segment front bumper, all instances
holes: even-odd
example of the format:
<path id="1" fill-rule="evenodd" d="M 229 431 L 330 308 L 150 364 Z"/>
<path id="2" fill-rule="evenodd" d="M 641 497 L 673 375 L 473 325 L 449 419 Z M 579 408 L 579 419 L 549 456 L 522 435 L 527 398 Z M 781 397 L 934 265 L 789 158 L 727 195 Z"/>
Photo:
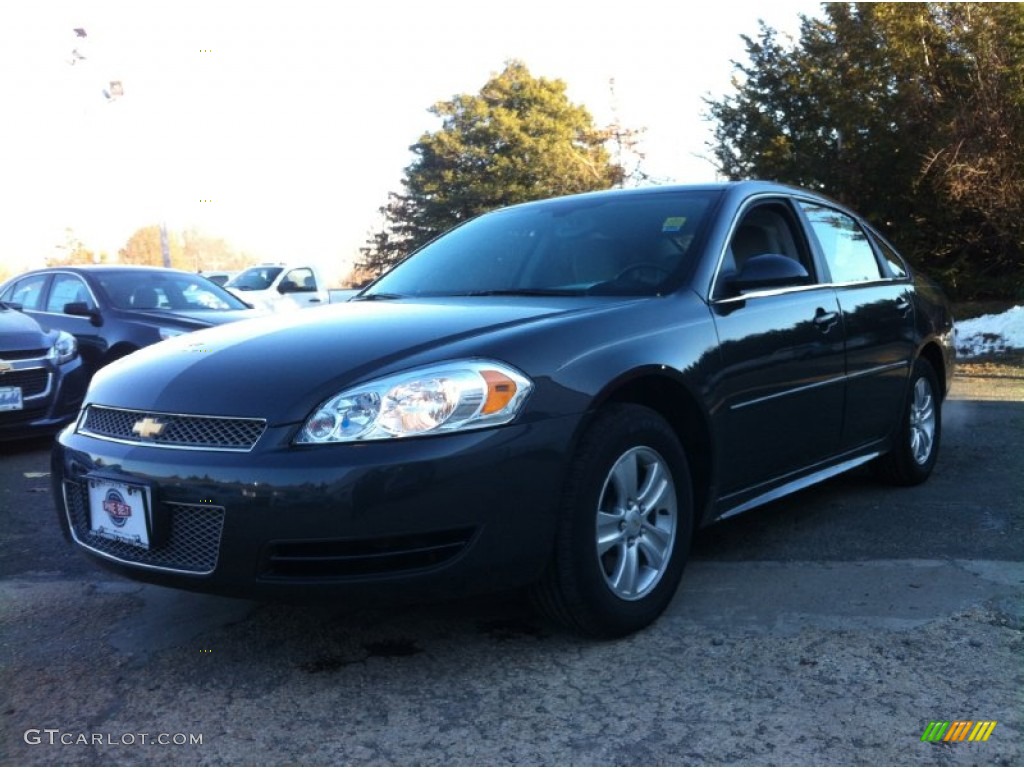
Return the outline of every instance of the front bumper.
<path id="1" fill-rule="evenodd" d="M 15 370 L 19 373 L 32 372 L 44 378 L 45 382 L 24 396 L 23 409 L 11 411 L 0 411 L 0 440 L 14 440 L 54 433 L 76 417 L 83 401 L 88 383 L 87 373 L 79 356 L 60 366 L 36 361 L 19 361 Z M 0 387 L 5 385 L 5 378 L 0 375 Z"/>
<path id="2" fill-rule="evenodd" d="M 280 599 L 333 597 L 344 594 L 440 596 L 503 589 L 537 580 L 551 555 L 566 458 L 577 419 L 568 417 L 530 424 L 433 437 L 351 445 L 294 447 L 287 444 L 288 428 L 264 436 L 253 452 L 237 453 L 123 444 L 80 434 L 71 426 L 60 435 L 53 451 L 52 474 L 60 524 L 67 536 L 98 562 L 129 577 L 174 587 L 238 596 Z M 151 495 L 151 545 L 148 550 L 91 534 L 88 486 L 90 476 L 147 486 Z"/>

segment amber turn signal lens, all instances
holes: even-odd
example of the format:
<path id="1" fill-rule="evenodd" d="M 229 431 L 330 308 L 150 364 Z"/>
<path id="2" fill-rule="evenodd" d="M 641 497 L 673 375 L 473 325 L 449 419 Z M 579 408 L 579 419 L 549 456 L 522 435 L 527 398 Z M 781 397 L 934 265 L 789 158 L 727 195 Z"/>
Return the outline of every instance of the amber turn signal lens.
<path id="1" fill-rule="evenodd" d="M 487 396 L 481 412 L 486 415 L 498 412 L 505 408 L 517 393 L 517 385 L 512 379 L 497 371 L 491 370 L 484 370 L 480 372 L 487 385 Z"/>

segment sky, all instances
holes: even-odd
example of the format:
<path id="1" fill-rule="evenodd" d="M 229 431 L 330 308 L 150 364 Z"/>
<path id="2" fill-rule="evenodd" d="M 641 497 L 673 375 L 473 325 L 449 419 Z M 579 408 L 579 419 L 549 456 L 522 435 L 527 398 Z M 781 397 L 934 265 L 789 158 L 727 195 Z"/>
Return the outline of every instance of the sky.
<path id="1" fill-rule="evenodd" d="M 800 14 L 818 15 L 820 3 L 801 0 L 704 4 L 642 0 L 615 3 L 524 0 L 503 4 L 463 1 L 362 3 L 297 0 L 246 3 L 224 0 L 49 0 L 11 0 L 0 7 L 5 42 L 0 48 L 0 91 L 5 101 L 0 139 L 0 203 L 5 213 L 0 231 L 0 264 L 14 270 L 41 264 L 64 240 L 67 227 L 90 249 L 114 256 L 137 227 L 164 222 L 172 231 L 195 227 L 263 260 L 316 263 L 333 283 L 347 271 L 370 232 L 380 228 L 379 210 L 390 191 L 399 191 L 411 144 L 440 124 L 426 110 L 460 92 L 474 94 L 511 59 L 523 60 L 533 75 L 564 80 L 570 100 L 588 108 L 599 126 L 617 119 L 626 127 L 643 130 L 644 171 L 662 182 L 700 182 L 716 178 L 706 144 L 711 135 L 702 98 L 728 93 L 734 60 L 745 60 L 741 34 L 756 35 L 760 18 L 779 31 L 797 34 Z M 111 101 L 103 95 L 113 81 L 121 82 L 124 95 Z"/>

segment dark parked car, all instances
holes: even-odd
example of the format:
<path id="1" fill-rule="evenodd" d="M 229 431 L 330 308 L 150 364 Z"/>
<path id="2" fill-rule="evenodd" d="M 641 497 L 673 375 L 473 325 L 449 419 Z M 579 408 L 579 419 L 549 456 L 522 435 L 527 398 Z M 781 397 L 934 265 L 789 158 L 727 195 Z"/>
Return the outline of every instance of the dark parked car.
<path id="1" fill-rule="evenodd" d="M 263 315 L 218 286 L 196 274 L 160 267 L 112 266 L 69 266 L 35 270 L 16 277 L 0 287 L 0 301 L 14 304 L 45 326 L 67 331 L 76 337 L 89 376 L 101 367 L 140 348 L 177 335 L 223 323 Z"/>
<path id="2" fill-rule="evenodd" d="M 24 438 L 39 434 L 54 433 L 76 417 L 85 394 L 87 381 L 74 337 L 65 332 L 45 330 L 34 320 L 0 301 L 0 440 Z"/>
<path id="3" fill-rule="evenodd" d="M 112 365 L 94 379 L 80 420 L 60 435 L 52 461 L 62 526 L 75 543 L 101 563 L 134 578 L 195 590 L 268 597 L 397 593 L 447 594 L 531 585 L 539 605 L 577 631 L 615 636 L 644 626 L 660 614 L 677 588 L 694 530 L 868 462 L 895 483 L 918 484 L 931 474 L 939 451 L 941 405 L 953 373 L 952 318 L 932 283 L 915 274 L 877 231 L 840 205 L 810 192 L 764 182 L 602 192 L 520 205 L 480 216 L 427 245 L 344 305 L 177 338 Z"/>

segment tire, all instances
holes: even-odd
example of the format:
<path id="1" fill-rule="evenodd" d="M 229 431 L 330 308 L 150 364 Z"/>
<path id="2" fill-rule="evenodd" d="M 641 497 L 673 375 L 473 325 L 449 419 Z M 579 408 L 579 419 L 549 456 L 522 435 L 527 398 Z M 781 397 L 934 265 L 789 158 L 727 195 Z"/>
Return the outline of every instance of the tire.
<path id="1" fill-rule="evenodd" d="M 593 637 L 619 637 L 646 627 L 664 611 L 677 589 L 689 549 L 693 527 L 692 485 L 685 454 L 673 430 L 659 414 L 642 406 L 617 404 L 603 408 L 583 437 L 570 466 L 562 501 L 553 558 L 543 578 L 534 590 L 535 602 L 546 614 L 576 632 Z"/>
<path id="2" fill-rule="evenodd" d="M 880 476 L 885 480 L 896 485 L 911 486 L 923 483 L 930 475 L 938 458 L 941 436 L 941 397 L 936 373 L 930 363 L 923 359 L 917 359 L 913 368 L 906 401 L 890 452 L 879 459 L 877 465 Z"/>

